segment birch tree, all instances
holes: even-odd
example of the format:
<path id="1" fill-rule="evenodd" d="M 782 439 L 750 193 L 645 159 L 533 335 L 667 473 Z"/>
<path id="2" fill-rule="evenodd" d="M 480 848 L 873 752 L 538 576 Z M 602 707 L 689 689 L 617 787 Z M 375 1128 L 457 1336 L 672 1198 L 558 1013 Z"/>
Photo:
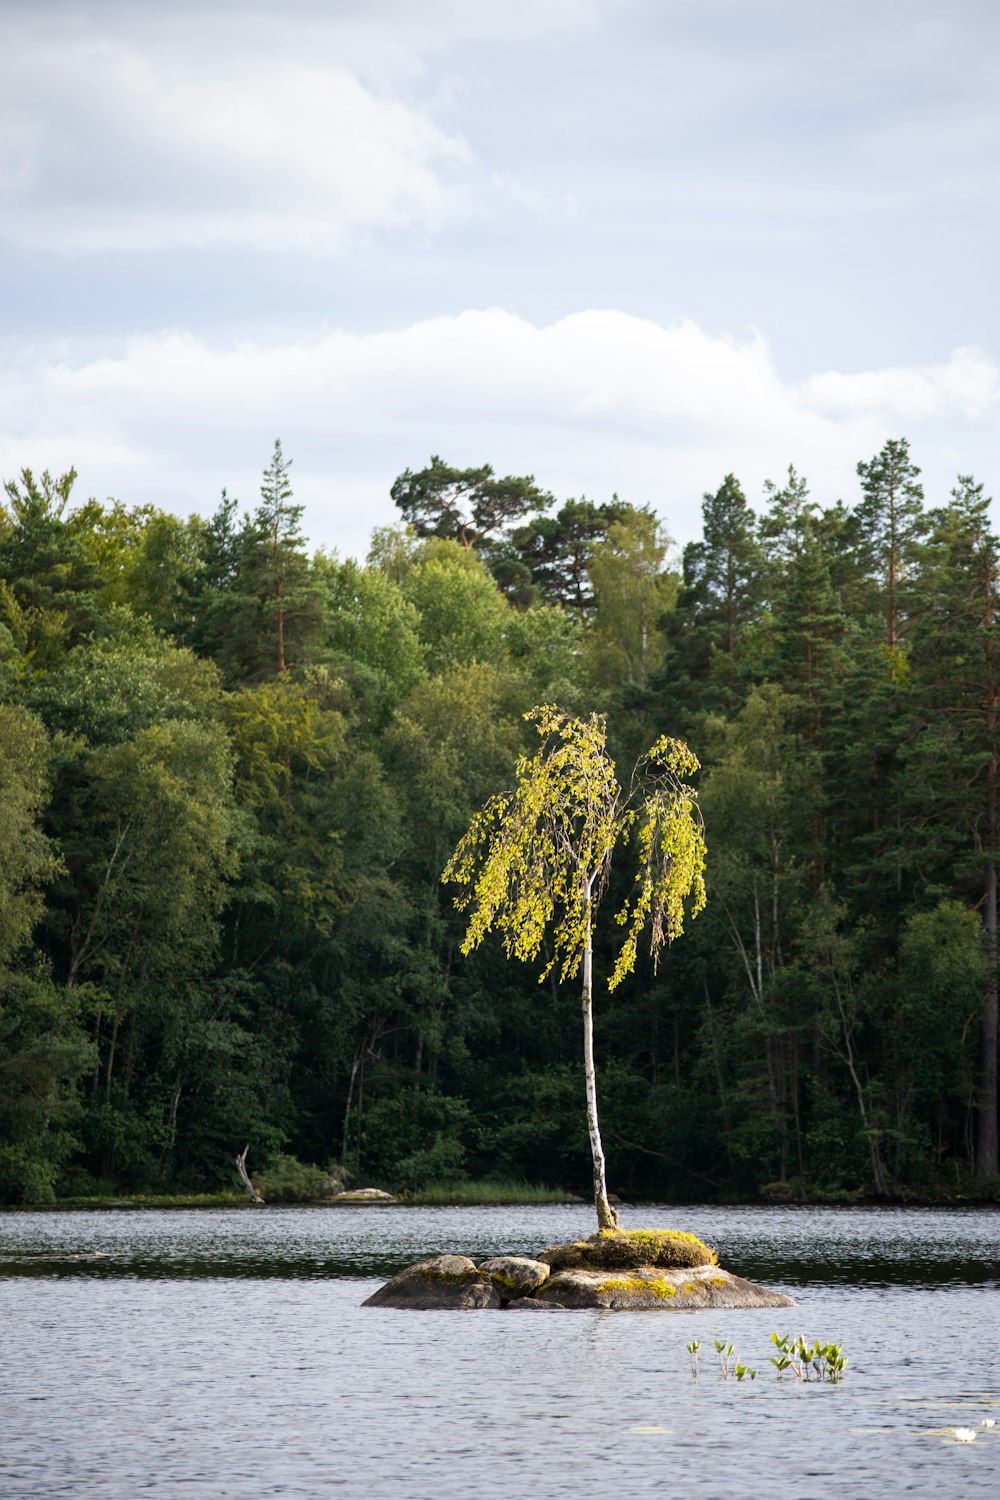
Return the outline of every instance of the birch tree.
<path id="1" fill-rule="evenodd" d="M 683 932 L 686 909 L 694 917 L 705 905 L 703 828 L 694 789 L 684 778 L 698 770 L 698 761 L 684 742 L 662 736 L 637 763 L 627 788 L 622 787 L 607 747 L 604 718 L 576 719 L 547 704 L 527 713 L 543 742 L 537 754 L 518 758 L 514 789 L 492 797 L 474 818 L 444 870 L 444 878 L 462 887 L 454 904 L 471 913 L 461 951 L 470 953 L 494 928 L 501 934 L 506 954 L 531 963 L 549 940 L 540 982 L 555 970 L 561 983 L 582 974 L 582 1006 L 587 1120 L 592 1154 L 595 1205 L 600 1229 L 615 1229 L 619 1220 L 607 1197 L 605 1161 L 599 1126 L 593 1039 L 593 926 L 617 850 L 629 846 L 636 867 L 633 888 L 614 919 L 625 930 L 607 986 L 613 991 L 635 965 L 640 939 L 646 930 L 654 968 L 664 945 Z"/>

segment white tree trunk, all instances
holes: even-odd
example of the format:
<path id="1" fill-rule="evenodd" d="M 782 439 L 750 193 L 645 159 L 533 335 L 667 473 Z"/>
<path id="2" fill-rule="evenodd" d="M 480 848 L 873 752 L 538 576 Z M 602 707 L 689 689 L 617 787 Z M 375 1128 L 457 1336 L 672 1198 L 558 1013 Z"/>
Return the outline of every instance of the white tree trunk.
<path id="1" fill-rule="evenodd" d="M 583 968 L 582 1011 L 583 1015 L 587 1121 L 592 1153 L 595 1208 L 600 1229 L 614 1229 L 618 1227 L 618 1215 L 608 1202 L 606 1185 L 605 1162 L 598 1118 L 595 1065 L 594 1060 L 592 1005 L 593 964 L 591 926 L 589 912 L 589 893 L 588 889 L 588 916 Z"/>

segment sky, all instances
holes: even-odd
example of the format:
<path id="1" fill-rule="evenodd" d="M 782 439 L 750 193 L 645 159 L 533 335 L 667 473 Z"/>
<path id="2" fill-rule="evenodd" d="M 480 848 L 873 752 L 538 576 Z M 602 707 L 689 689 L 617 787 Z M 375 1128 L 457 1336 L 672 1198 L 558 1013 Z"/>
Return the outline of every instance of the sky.
<path id="1" fill-rule="evenodd" d="M 128 0 L 0 0 L 0 476 L 77 467 L 76 495 L 211 514 L 223 486 L 253 507 L 275 438 L 281 438 L 312 544 L 363 557 L 372 527 L 399 520 L 388 494 L 394 476 L 439 454 L 450 464 L 529 474 L 556 496 L 651 504 L 679 544 L 699 534 L 702 495 L 734 471 L 755 506 L 793 462 L 821 504 L 858 498 L 857 467 L 892 437 L 908 438 L 931 504 L 944 503 L 958 474 L 971 473 L 1000 499 L 1000 300 L 995 269 L 1000 197 L 999 5 L 980 0 L 360 0 L 179 0 L 157 7 Z"/>

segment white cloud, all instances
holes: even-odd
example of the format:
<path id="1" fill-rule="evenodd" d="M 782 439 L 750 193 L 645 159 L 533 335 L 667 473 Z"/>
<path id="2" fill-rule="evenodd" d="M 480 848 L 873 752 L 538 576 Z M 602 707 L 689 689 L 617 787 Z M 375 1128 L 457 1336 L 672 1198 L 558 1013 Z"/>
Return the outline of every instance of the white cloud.
<path id="1" fill-rule="evenodd" d="M 335 253 L 357 235 L 404 228 L 432 232 L 471 210 L 476 194 L 473 157 L 461 134 L 436 120 L 431 101 L 407 98 L 431 54 L 500 36 L 508 41 L 590 26 L 615 0 L 514 0 L 501 8 L 482 0 L 372 0 L 320 8 L 298 0 L 279 14 L 254 3 L 131 8 L 110 3 L 68 6 L 52 0 L 44 7 L 9 6 L 0 17 L 0 240 L 24 248 L 90 252 L 219 247 Z M 441 73 L 431 87 L 447 98 L 449 78 Z"/>
<path id="2" fill-rule="evenodd" d="M 938 417 L 982 419 L 1000 406 L 1000 371 L 994 361 L 979 348 L 957 348 L 945 365 L 887 369 L 850 375 L 828 372 L 810 377 L 802 387 L 806 402 L 827 415 L 881 414 L 889 421 L 923 420 Z"/>
<path id="3" fill-rule="evenodd" d="M 543 328 L 496 308 L 426 321 L 391 332 L 363 335 L 332 331 L 296 343 L 215 347 L 183 331 L 139 337 L 102 356 L 10 350 L 0 365 L 0 472 L 7 477 L 24 464 L 55 469 L 77 464 L 82 492 L 151 502 L 180 511 L 211 509 L 223 484 L 252 503 L 275 435 L 295 460 L 294 483 L 312 541 L 363 554 L 371 527 L 395 520 L 387 489 L 403 466 L 420 467 L 434 451 L 456 464 L 491 462 L 501 472 L 530 472 L 559 496 L 621 497 L 655 506 L 680 541 L 698 532 L 700 496 L 732 469 L 756 499 L 766 478 L 780 478 L 790 461 L 808 476 L 821 502 L 856 495 L 855 464 L 875 453 L 888 437 L 907 435 L 935 503 L 944 498 L 957 473 L 971 471 L 998 491 L 993 435 L 1000 402 L 1000 370 L 986 353 L 961 349 L 939 366 L 842 374 L 828 371 L 798 383 L 783 379 L 762 336 L 715 337 L 689 322 L 666 327 L 615 311 L 582 311 Z"/>
<path id="4" fill-rule="evenodd" d="M 257 249 L 337 250 L 350 234 L 406 226 L 434 229 L 463 207 L 462 173 L 470 158 L 465 144 L 398 100 L 376 96 L 348 71 L 335 65 L 263 64 L 218 76 L 207 59 L 180 69 L 117 47 L 86 45 L 40 59 L 5 98 L 1 128 L 6 143 L 0 177 L 1 235 L 17 245 L 65 250 L 141 250 L 188 246 L 251 246 Z"/>

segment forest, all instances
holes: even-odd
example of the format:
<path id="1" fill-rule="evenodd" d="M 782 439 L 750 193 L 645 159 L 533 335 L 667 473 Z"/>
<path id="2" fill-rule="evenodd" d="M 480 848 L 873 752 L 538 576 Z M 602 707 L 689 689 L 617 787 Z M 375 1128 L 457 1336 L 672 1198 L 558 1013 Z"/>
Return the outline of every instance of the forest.
<path id="1" fill-rule="evenodd" d="M 609 1188 L 626 1198 L 675 1200 L 997 1197 L 997 905 L 1000 550 L 981 483 L 959 475 L 950 495 L 925 496 L 906 440 L 858 463 L 856 492 L 823 506 L 794 468 L 751 503 L 732 473 L 703 498 L 701 535 L 678 554 L 651 506 L 553 497 L 530 477 L 451 467 L 438 456 L 392 485 L 399 524 L 374 531 L 365 564 L 308 545 L 288 459 L 276 443 L 251 505 L 223 495 L 211 519 L 74 494 L 76 476 L 24 471 L 7 483 L 0 518 L 0 1202 L 232 1187 L 236 1151 L 258 1166 L 291 1159 L 404 1193 L 460 1182 L 513 1181 L 587 1191 L 591 1173 L 580 1056 L 578 990 L 508 958 L 494 939 L 463 957 L 464 920 L 441 873 L 478 808 L 508 782 L 533 738 L 533 706 L 604 716 L 614 758 L 627 767 L 662 734 L 685 739 L 702 765 L 696 780 L 708 851 L 706 908 L 653 967 L 645 959 L 609 994 L 616 933 L 600 923 L 595 934 L 595 1031 Z"/>

